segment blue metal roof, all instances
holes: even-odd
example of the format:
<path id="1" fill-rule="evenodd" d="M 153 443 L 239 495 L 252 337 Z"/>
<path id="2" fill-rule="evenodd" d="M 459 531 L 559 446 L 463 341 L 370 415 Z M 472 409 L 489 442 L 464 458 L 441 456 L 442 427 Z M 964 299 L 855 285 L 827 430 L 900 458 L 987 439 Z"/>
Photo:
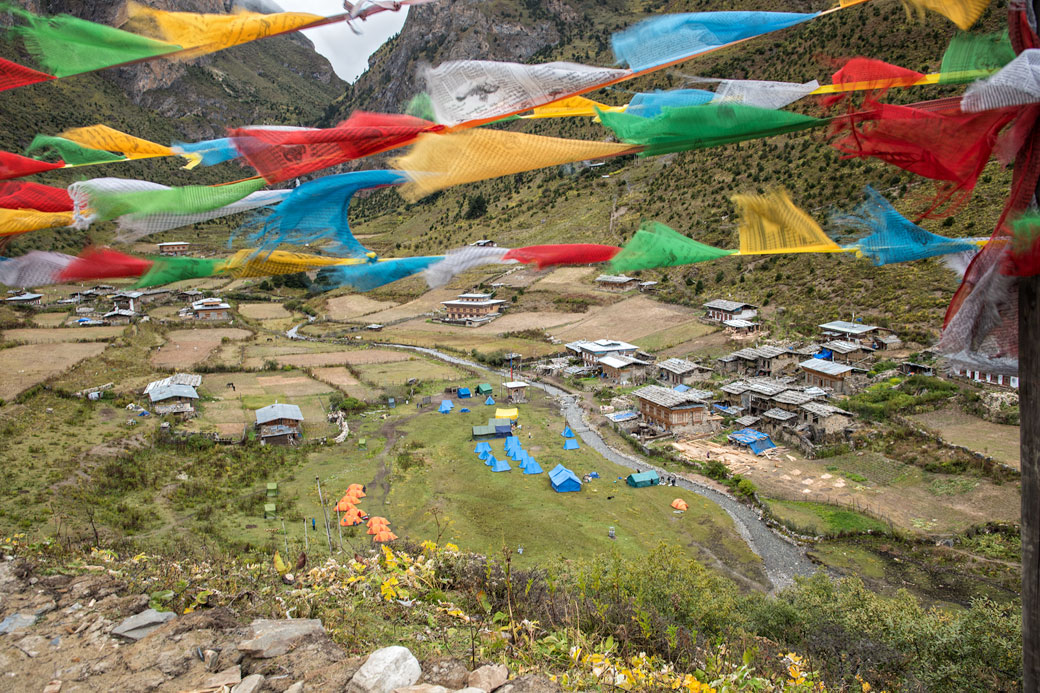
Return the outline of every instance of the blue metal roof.
<path id="1" fill-rule="evenodd" d="M 256 410 L 256 423 L 262 425 L 270 421 L 281 419 L 290 419 L 303 422 L 304 418 L 300 409 L 297 405 L 279 403 L 275 403 Z"/>
<path id="2" fill-rule="evenodd" d="M 148 393 L 151 402 L 157 402 L 176 397 L 184 397 L 192 399 L 198 399 L 198 395 L 194 387 L 188 385 L 173 384 L 154 389 Z"/>

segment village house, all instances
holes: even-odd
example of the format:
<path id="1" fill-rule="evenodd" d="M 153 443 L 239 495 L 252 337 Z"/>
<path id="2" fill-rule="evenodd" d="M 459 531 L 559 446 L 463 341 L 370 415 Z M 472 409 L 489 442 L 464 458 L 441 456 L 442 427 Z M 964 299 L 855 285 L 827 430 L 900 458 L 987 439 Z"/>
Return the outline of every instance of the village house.
<path id="1" fill-rule="evenodd" d="M 623 292 L 636 287 L 639 284 L 638 279 L 624 275 L 599 275 L 595 281 L 598 286 L 607 290 Z"/>
<path id="2" fill-rule="evenodd" d="M 566 344 L 566 349 L 581 357 L 586 367 L 595 367 L 597 360 L 607 356 L 634 356 L 639 349 L 637 346 L 621 341 L 605 339 L 601 339 L 593 341 L 580 340 Z"/>
<path id="3" fill-rule="evenodd" d="M 25 292 L 23 293 L 6 298 L 4 302 L 14 305 L 40 305 L 43 295 L 34 293 Z"/>
<path id="4" fill-rule="evenodd" d="M 465 293 L 458 295 L 456 299 L 442 302 L 447 313 L 442 322 L 459 323 L 469 326 L 477 325 L 489 322 L 500 315 L 502 306 L 507 302 L 502 299 L 494 299 L 490 293 Z"/>
<path id="5" fill-rule="evenodd" d="M 853 375 L 857 371 L 863 372 L 849 365 L 826 360 L 813 358 L 802 362 L 799 365 L 804 375 L 806 384 L 823 388 L 831 388 L 836 394 L 850 394 L 854 385 Z"/>
<path id="6" fill-rule="evenodd" d="M 603 374 L 606 378 L 617 383 L 640 383 L 646 379 L 646 369 L 650 364 L 646 361 L 630 356 L 606 356 L 596 360 L 596 365 L 600 367 Z"/>
<path id="7" fill-rule="evenodd" d="M 726 372 L 735 372 L 743 375 L 756 376 L 768 376 L 783 369 L 787 366 L 797 362 L 796 355 L 784 348 L 768 345 L 756 347 L 749 347 L 732 353 L 717 359 L 722 370 Z"/>
<path id="8" fill-rule="evenodd" d="M 866 344 L 841 340 L 833 340 L 820 345 L 821 352 L 831 351 L 831 356 L 828 360 L 844 363 L 855 363 L 861 361 L 874 353 L 874 348 Z"/>
<path id="9" fill-rule="evenodd" d="M 142 292 L 133 291 L 129 292 L 120 292 L 112 296 L 113 305 L 115 310 L 127 310 L 133 312 L 137 312 L 140 307 Z"/>
<path id="10" fill-rule="evenodd" d="M 709 404 L 712 394 L 708 391 L 691 390 L 681 393 L 669 388 L 653 385 L 649 385 L 630 393 L 638 400 L 640 413 L 644 422 L 669 432 L 686 433 L 710 432 L 718 427 L 719 418 L 711 415 L 709 411 Z"/>
<path id="11" fill-rule="evenodd" d="M 644 281 L 638 283 L 638 288 L 641 293 L 647 293 L 656 290 L 658 283 L 657 281 Z"/>
<path id="12" fill-rule="evenodd" d="M 888 329 L 856 322 L 840 321 L 834 321 L 817 326 L 821 329 L 822 341 L 840 340 L 858 344 L 863 344 L 876 350 L 891 349 L 899 349 L 902 345 L 901 340 Z"/>
<path id="13" fill-rule="evenodd" d="M 712 369 L 684 359 L 676 358 L 670 358 L 657 364 L 658 373 L 657 380 L 669 385 L 687 385 L 692 382 L 705 380 L 711 376 Z"/>
<path id="14" fill-rule="evenodd" d="M 176 294 L 176 298 L 181 301 L 188 302 L 190 303 L 199 300 L 203 297 L 203 292 L 199 290 L 194 290 L 190 289 L 180 291 Z"/>
<path id="15" fill-rule="evenodd" d="M 979 366 L 953 360 L 949 360 L 948 369 L 949 376 L 967 379 L 978 384 L 983 383 L 1015 389 L 1019 389 L 1019 379 L 1018 375 L 1013 375 L 991 371 Z"/>
<path id="16" fill-rule="evenodd" d="M 498 247 L 495 241 L 487 239 L 480 239 L 469 244 L 470 246 L 483 247 Z"/>
<path id="17" fill-rule="evenodd" d="M 521 381 L 513 381 L 504 383 L 507 393 L 506 403 L 526 403 L 526 390 L 528 383 Z M 490 386 L 488 386 L 487 395 L 490 396 Z M 484 394 L 478 387 L 478 395 Z"/>
<path id="18" fill-rule="evenodd" d="M 892 350 L 902 348 L 902 342 L 900 338 L 894 334 L 890 333 L 891 334 L 882 334 L 875 338 L 872 345 L 875 350 Z"/>
<path id="19" fill-rule="evenodd" d="M 808 426 L 810 439 L 814 442 L 818 443 L 845 437 L 845 433 L 854 418 L 852 413 L 823 402 L 808 402 L 800 406 L 802 423 Z"/>
<path id="20" fill-rule="evenodd" d="M 751 335 L 757 333 L 760 329 L 760 323 L 742 319 L 729 319 L 722 322 L 723 326 L 732 334 L 737 337 L 741 337 Z"/>
<path id="21" fill-rule="evenodd" d="M 139 317 L 139 314 L 132 310 L 117 308 L 102 315 L 102 318 L 107 324 L 116 326 L 121 325 L 128 325 Z"/>
<path id="22" fill-rule="evenodd" d="M 165 301 L 171 298 L 172 293 L 170 289 L 160 287 L 140 292 L 140 303 L 155 303 Z"/>
<path id="23" fill-rule="evenodd" d="M 295 445 L 302 436 L 302 423 L 304 418 L 300 409 L 297 405 L 276 403 L 255 410 L 256 426 L 259 430 L 261 444 L 278 445 Z"/>
<path id="24" fill-rule="evenodd" d="M 213 321 L 226 321 L 231 319 L 231 306 L 219 298 L 206 298 L 192 303 L 188 314 L 196 320 Z"/>
<path id="25" fill-rule="evenodd" d="M 177 242 L 163 242 L 157 244 L 158 249 L 160 256 L 182 256 L 187 254 L 189 249 L 190 244 L 187 242 L 175 241 Z"/>
<path id="26" fill-rule="evenodd" d="M 716 299 L 702 305 L 706 309 L 705 319 L 719 323 L 736 319 L 749 321 L 757 316 L 757 307 L 751 304 L 724 299 Z"/>
<path id="27" fill-rule="evenodd" d="M 179 384 L 172 384 L 152 389 L 148 394 L 149 400 L 153 406 L 156 413 L 161 415 L 172 414 L 190 414 L 194 413 L 193 402 L 199 398 L 194 386 Z"/>

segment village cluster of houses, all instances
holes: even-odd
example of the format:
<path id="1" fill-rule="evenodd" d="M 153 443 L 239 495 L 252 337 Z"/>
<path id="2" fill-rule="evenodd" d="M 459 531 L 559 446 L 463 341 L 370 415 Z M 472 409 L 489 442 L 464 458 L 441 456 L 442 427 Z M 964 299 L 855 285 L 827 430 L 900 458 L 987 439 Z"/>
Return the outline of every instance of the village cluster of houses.
<path id="1" fill-rule="evenodd" d="M 178 314 L 180 318 L 211 322 L 230 321 L 232 307 L 221 298 L 206 298 L 201 291 L 193 290 L 175 291 L 162 287 L 144 290 L 117 291 L 112 285 L 100 285 L 73 292 L 68 297 L 57 300 L 54 304 L 74 306 L 75 326 L 126 325 L 141 319 L 146 316 L 146 307 L 150 304 L 161 304 L 186 301 L 189 305 L 181 309 Z M 38 306 L 42 304 L 43 294 L 22 292 L 4 299 L 6 304 Z"/>

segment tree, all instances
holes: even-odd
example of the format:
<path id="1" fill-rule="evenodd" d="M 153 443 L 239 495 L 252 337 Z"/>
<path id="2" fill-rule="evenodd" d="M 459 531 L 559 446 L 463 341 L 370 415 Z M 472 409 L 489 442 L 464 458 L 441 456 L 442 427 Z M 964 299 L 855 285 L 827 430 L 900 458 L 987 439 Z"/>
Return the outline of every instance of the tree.
<path id="1" fill-rule="evenodd" d="M 468 206 L 463 216 L 464 219 L 470 220 L 482 217 L 487 213 L 487 200 L 482 194 L 478 194 L 469 198 Z"/>

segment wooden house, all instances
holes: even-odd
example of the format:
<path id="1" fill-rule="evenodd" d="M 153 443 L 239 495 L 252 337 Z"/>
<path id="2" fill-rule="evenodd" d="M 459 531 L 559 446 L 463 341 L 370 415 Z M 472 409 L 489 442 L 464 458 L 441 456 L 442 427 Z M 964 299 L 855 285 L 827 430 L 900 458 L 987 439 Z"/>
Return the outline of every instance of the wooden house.
<path id="1" fill-rule="evenodd" d="M 654 385 L 649 385 L 630 393 L 638 400 L 640 413 L 644 422 L 671 432 L 709 432 L 717 425 L 718 417 L 711 416 L 709 410 L 710 392 L 693 390 L 682 393 L 672 389 Z"/>
<path id="2" fill-rule="evenodd" d="M 657 379 L 662 382 L 673 386 L 682 384 L 687 385 L 692 382 L 705 380 L 711 376 L 712 369 L 684 359 L 676 358 L 670 358 L 657 364 Z"/>
<path id="3" fill-rule="evenodd" d="M 706 312 L 704 318 L 712 322 L 723 323 L 728 320 L 750 320 L 757 317 L 757 307 L 748 303 L 723 299 L 716 299 L 703 304 Z"/>
<path id="4" fill-rule="evenodd" d="M 298 405 L 276 403 L 259 409 L 255 411 L 256 423 L 262 444 L 285 445 L 295 445 L 302 436 L 302 425 L 304 418 Z"/>

